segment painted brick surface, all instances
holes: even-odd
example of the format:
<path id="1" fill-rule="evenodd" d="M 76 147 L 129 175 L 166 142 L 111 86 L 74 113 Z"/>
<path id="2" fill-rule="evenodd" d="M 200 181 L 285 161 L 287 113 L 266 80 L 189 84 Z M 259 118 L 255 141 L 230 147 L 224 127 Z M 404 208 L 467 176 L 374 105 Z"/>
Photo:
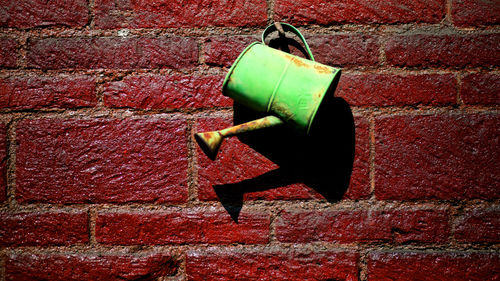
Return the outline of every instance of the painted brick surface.
<path id="1" fill-rule="evenodd" d="M 19 47 L 17 42 L 13 39 L 5 38 L 0 38 L 0 67 L 11 68 L 12 68 L 16 67 L 17 63 L 17 48 Z"/>
<path id="2" fill-rule="evenodd" d="M 140 120 L 78 120 L 41 119 L 22 121 L 17 132 L 17 186 L 16 199 L 21 202 L 81 203 L 92 202 L 113 202 L 117 203 L 132 202 L 184 202 L 187 197 L 186 175 L 187 161 L 187 147 L 182 141 L 186 136 L 186 126 L 183 120 L 164 120 L 160 119 Z"/>
<path id="3" fill-rule="evenodd" d="M 185 210 L 181 212 L 128 213 L 102 213 L 98 215 L 96 225 L 96 239 L 101 243 L 123 245 L 143 245 L 196 243 L 229 244 L 234 243 L 257 244 L 267 243 L 269 239 L 269 225 L 270 219 L 269 215 L 261 212 L 249 212 L 241 214 L 237 223 L 233 222 L 230 216 L 225 212 L 209 210 Z"/>
<path id="4" fill-rule="evenodd" d="M 449 234 L 447 212 L 439 210 L 429 210 L 361 211 L 327 211 L 285 211 L 281 213 L 276 223 L 276 234 L 279 241 L 286 242 L 305 243 L 315 241 L 326 241 L 344 243 L 360 242 L 365 243 L 389 241 L 393 243 L 442 243 L 447 241 Z"/>
<path id="5" fill-rule="evenodd" d="M 440 0 L 424 1 L 420 0 L 416 1 L 395 1 L 395 0 L 376 2 L 361 0 L 350 0 L 334 1 L 312 0 L 301 1 L 283 0 L 277 0 L 275 3 L 275 19 L 277 19 L 299 25 L 308 24 L 315 24 L 324 25 L 344 23 L 356 23 L 360 24 L 373 23 L 402 23 L 417 22 L 438 23 L 444 17 L 445 9 L 445 2 Z"/>
<path id="6" fill-rule="evenodd" d="M 0 79 L 0 108 L 16 110 L 29 109 L 43 109 L 70 108 L 89 107 L 97 105 L 96 85 L 95 80 L 91 77 L 72 77 L 28 76 L 20 76 L 4 79 Z"/>
<path id="7" fill-rule="evenodd" d="M 0 280 L 332 280 L 341 281 L 404 280 L 500 280 L 499 266 L 500 146 L 499 117 L 500 33 L 498 0 L 335 0 L 238 0 L 226 1 L 204 0 L 177 1 L 161 0 L 0 0 Z M 285 125 L 225 139 L 215 161 L 209 160 L 198 147 L 194 133 L 221 129 L 265 116 L 270 113 L 253 111 L 221 94 L 223 81 L 235 60 L 250 43 L 260 41 L 265 27 L 277 20 L 295 25 L 307 41 L 317 62 L 343 70 L 336 91 L 325 96 L 307 136 L 298 134 Z M 292 54 L 307 57 L 298 37 L 287 31 L 285 38 L 274 32 L 265 40 L 268 46 L 288 51 Z M 269 96 L 280 87 L 279 83 L 267 87 Z"/>
<path id="8" fill-rule="evenodd" d="M 227 66 L 231 66 L 235 61 L 241 52 L 248 46 L 253 42 L 260 41 L 260 38 L 256 36 L 220 36 L 216 37 L 210 37 L 205 40 L 205 50 L 204 59 L 205 63 L 210 65 Z"/>
<path id="9" fill-rule="evenodd" d="M 30 67 L 42 69 L 97 69 L 101 68 L 120 69 L 161 68 L 186 68 L 194 66 L 197 62 L 198 47 L 195 39 L 182 37 L 160 38 L 129 38 L 107 37 L 99 37 L 95 38 L 47 38 L 30 41 L 28 49 L 27 60 Z"/>
<path id="10" fill-rule="evenodd" d="M 88 243 L 89 239 L 88 218 L 88 214 L 84 212 L 76 213 L 66 213 L 56 212 L 54 213 L 17 213 L 13 214 L 5 213 L 0 214 L 0 245 L 5 246 L 25 246 L 48 245 L 67 245 Z"/>
<path id="11" fill-rule="evenodd" d="M 469 114 L 467 115 L 438 115 L 416 116 L 407 115 L 395 116 L 381 116 L 376 119 L 376 159 L 375 194 L 379 200 L 389 199 L 394 200 L 437 199 L 451 200 L 456 199 L 490 199 L 499 198 L 500 193 L 497 187 L 500 183 L 498 155 L 499 117 L 495 114 Z"/>
<path id="12" fill-rule="evenodd" d="M 476 209 L 467 212 L 456 220 L 455 232 L 455 236 L 457 240 L 465 242 L 487 242 L 494 243 L 500 240 L 500 210 L 486 210 Z"/>
<path id="13" fill-rule="evenodd" d="M 325 35 L 307 36 L 306 41 L 312 51 L 315 60 L 324 64 L 335 66 L 370 65 L 376 65 L 379 61 L 379 46 L 376 36 L 361 34 L 340 34 L 336 35 Z M 213 37 L 206 40 L 206 46 L 205 63 L 212 65 L 230 66 L 244 49 L 253 42 L 261 40 L 260 37 L 250 36 L 233 36 L 231 37 Z M 291 49 L 292 53 L 304 57 L 298 48 L 292 45 Z M 266 43 L 274 45 L 272 37 Z"/>
<path id="14" fill-rule="evenodd" d="M 2 16 L 0 19 L 0 27 L 6 27 L 27 28 L 34 27 L 57 26 L 81 27 L 87 24 L 89 19 L 88 6 L 88 2 L 84 0 L 52 1 L 40 1 L 22 0 L 16 1 L 0 0 L 0 13 Z"/>
<path id="15" fill-rule="evenodd" d="M 96 27 L 101 28 L 154 28 L 177 27 L 198 27 L 221 26 L 262 26 L 266 24 L 266 2 L 258 0 L 245 1 L 239 0 L 230 2 L 211 0 L 198 0 L 186 2 L 142 0 L 138 1 L 132 1 L 120 0 L 116 1 L 108 0 L 95 0 L 96 20 Z"/>
<path id="16" fill-rule="evenodd" d="M 299 280 L 347 280 L 352 281 L 357 280 L 358 276 L 357 265 L 359 258 L 359 254 L 344 252 L 300 252 L 290 251 L 282 252 L 254 253 L 231 251 L 210 252 L 208 251 L 190 251 L 187 256 L 186 269 L 189 280 L 204 280 L 208 279 L 227 280 L 247 280 L 251 279 L 266 280 L 288 280 L 291 278 Z M 236 263 L 239 268 L 235 270 Z"/>
<path id="17" fill-rule="evenodd" d="M 500 257 L 496 254 L 492 253 L 462 253 L 458 252 L 444 253 L 387 253 L 382 252 L 370 254 L 368 260 L 368 280 L 455 280 L 459 281 L 466 280 L 496 280 L 500 279 L 499 266 Z"/>
<path id="18" fill-rule="evenodd" d="M 174 275 L 178 267 L 178 261 L 168 255 L 162 254 L 148 254 L 144 255 L 124 254 L 109 254 L 103 255 L 95 253 L 75 254 L 40 255 L 14 254 L 7 257 L 5 279 L 10 280 L 119 280 L 153 280 L 159 277 L 164 277 Z"/>
<path id="19" fill-rule="evenodd" d="M 498 66 L 500 63 L 500 47 L 497 43 L 500 39 L 500 34 L 444 35 L 416 34 L 391 37 L 386 44 L 386 52 L 387 62 L 391 65 L 403 67 L 467 67 L 490 66 Z"/>
<path id="20" fill-rule="evenodd" d="M 495 73 L 472 73 L 474 74 L 469 74 L 462 77 L 461 98 L 465 104 L 472 105 L 500 105 L 500 75 Z"/>
<path id="21" fill-rule="evenodd" d="M 232 106 L 232 100 L 222 95 L 221 92 L 223 76 L 202 76 L 174 75 L 170 76 L 160 75 L 143 75 L 139 76 L 129 76 L 120 81 L 106 83 L 104 91 L 104 101 L 106 106 L 119 108 L 123 107 L 145 109 L 163 109 L 196 108 L 226 106 Z"/>
<path id="22" fill-rule="evenodd" d="M 453 0 L 451 5 L 452 9 L 451 10 L 452 20 L 455 25 L 466 27 L 467 26 L 476 26 L 496 24 L 500 23 L 500 6 L 498 1 L 486 1 L 464 0 Z"/>
<path id="23" fill-rule="evenodd" d="M 443 75 L 418 74 L 414 75 L 376 74 L 344 74 L 339 84 L 337 95 L 345 99 L 350 105 L 365 106 L 386 106 L 431 105 L 451 105 L 456 103 L 456 78 L 452 75 L 443 74 Z"/>
<path id="24" fill-rule="evenodd" d="M 342 67 L 359 65 L 366 66 L 377 65 L 379 62 L 379 50 L 380 46 L 378 42 L 378 38 L 375 36 L 364 34 L 353 33 L 351 34 L 327 35 L 314 36 L 307 39 L 307 43 L 309 44 L 315 58 L 319 62 L 329 65 Z"/>

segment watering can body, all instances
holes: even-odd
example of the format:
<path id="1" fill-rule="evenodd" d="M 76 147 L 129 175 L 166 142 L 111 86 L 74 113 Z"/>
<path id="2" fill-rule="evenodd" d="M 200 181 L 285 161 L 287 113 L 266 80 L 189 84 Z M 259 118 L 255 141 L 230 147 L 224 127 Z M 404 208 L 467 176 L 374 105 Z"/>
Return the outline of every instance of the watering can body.
<path id="1" fill-rule="evenodd" d="M 297 29 L 287 24 L 282 24 L 285 30 L 296 34 L 302 41 L 308 53 L 310 59 L 302 58 L 270 47 L 265 44 L 265 37 L 274 30 L 274 25 L 267 27 L 262 36 L 262 43 L 254 42 L 245 49 L 234 62 L 224 80 L 222 90 L 223 95 L 230 97 L 236 101 L 256 111 L 268 113 L 268 117 L 263 118 L 218 131 L 195 134 L 195 139 L 208 157 L 214 160 L 223 138 L 258 129 L 281 125 L 287 125 L 302 134 L 308 134 L 316 114 L 325 96 L 332 94 L 340 77 L 341 70 L 315 62 L 312 54 L 305 40 Z"/>
<path id="2" fill-rule="evenodd" d="M 333 89 L 340 74 L 340 70 L 275 49 L 256 41 L 245 49 L 232 66 L 223 83 L 222 93 L 239 103 L 259 112 L 266 112 L 279 118 L 300 133 L 308 134 L 316 113 L 324 97 Z"/>

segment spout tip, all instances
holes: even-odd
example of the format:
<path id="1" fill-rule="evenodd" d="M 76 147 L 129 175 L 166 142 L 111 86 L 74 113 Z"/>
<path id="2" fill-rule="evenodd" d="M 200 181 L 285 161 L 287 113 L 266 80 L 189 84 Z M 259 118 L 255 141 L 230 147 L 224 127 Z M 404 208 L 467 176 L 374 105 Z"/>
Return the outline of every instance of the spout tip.
<path id="1" fill-rule="evenodd" d="M 223 139 L 219 132 L 215 131 L 213 132 L 196 133 L 194 136 L 196 141 L 202 150 L 211 160 L 215 160 Z"/>

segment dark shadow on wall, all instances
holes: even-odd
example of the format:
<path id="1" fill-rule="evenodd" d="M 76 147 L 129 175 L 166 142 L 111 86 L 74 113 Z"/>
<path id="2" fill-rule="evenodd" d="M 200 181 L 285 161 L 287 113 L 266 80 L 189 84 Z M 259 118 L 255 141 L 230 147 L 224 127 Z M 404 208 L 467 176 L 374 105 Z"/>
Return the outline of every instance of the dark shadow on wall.
<path id="1" fill-rule="evenodd" d="M 296 183 L 302 183 L 313 189 L 331 202 L 340 200 L 348 188 L 353 165 L 355 144 L 355 129 L 353 116 L 349 106 L 343 98 L 331 97 L 326 97 L 317 114 L 308 136 L 299 135 L 286 126 L 265 129 L 248 133 L 238 136 L 239 140 L 246 144 L 279 166 L 279 168 L 265 173 L 254 178 L 244 180 L 240 182 L 213 186 L 214 189 L 222 204 L 236 223 L 243 204 L 243 197 L 245 193 L 263 191 Z M 235 102 L 234 107 L 234 123 L 239 124 L 265 116 L 253 111 Z"/>

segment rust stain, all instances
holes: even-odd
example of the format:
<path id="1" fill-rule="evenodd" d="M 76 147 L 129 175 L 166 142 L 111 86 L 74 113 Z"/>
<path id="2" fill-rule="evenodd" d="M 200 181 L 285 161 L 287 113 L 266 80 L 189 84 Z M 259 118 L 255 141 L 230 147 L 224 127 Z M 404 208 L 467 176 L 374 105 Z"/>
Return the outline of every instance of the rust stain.
<path id="1" fill-rule="evenodd" d="M 202 137 L 206 140 L 208 141 L 206 142 L 211 142 L 214 138 L 215 140 L 215 137 L 213 133 L 209 132 L 203 132 L 205 133 L 201 133 Z"/>
<path id="2" fill-rule="evenodd" d="M 286 121 L 293 119 L 294 115 L 294 113 L 287 107 L 280 103 L 273 106 L 273 111 L 275 112 Z"/>
<path id="3" fill-rule="evenodd" d="M 308 64 L 297 58 L 293 58 L 292 56 L 292 62 L 299 67 L 301 67 L 310 68 L 311 66 L 312 65 Z"/>
<path id="4" fill-rule="evenodd" d="M 267 127 L 268 127 L 273 124 L 273 121 L 268 118 L 263 118 L 237 125 L 223 130 L 221 132 L 223 136 L 231 136 L 246 132 L 252 131 L 260 128 Z"/>
<path id="5" fill-rule="evenodd" d="M 323 65 L 319 64 L 314 64 L 314 68 L 318 73 L 325 74 L 331 73 L 331 69 Z"/>

